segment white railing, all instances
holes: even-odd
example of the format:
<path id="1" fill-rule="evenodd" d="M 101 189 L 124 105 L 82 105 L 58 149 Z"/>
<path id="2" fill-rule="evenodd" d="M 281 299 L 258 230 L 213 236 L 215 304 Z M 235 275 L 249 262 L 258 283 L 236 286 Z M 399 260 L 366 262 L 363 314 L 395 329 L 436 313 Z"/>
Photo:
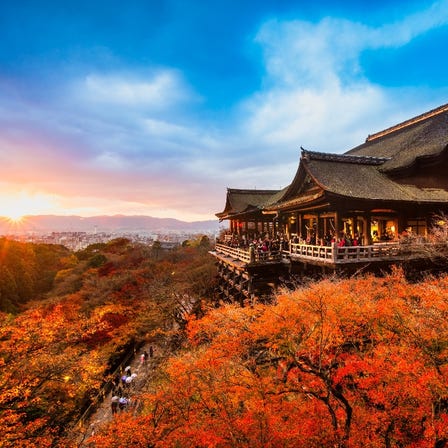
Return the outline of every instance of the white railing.
<path id="1" fill-rule="evenodd" d="M 290 243 L 289 256 L 292 258 L 317 259 L 323 260 L 327 260 L 330 262 L 334 262 L 334 248 L 330 246 L 322 246 L 310 245 L 302 244 Z"/>
<path id="2" fill-rule="evenodd" d="M 232 258 L 234 260 L 238 260 L 246 263 L 269 262 L 276 261 L 280 261 L 282 257 L 281 251 L 276 251 L 258 252 L 255 248 L 251 249 L 235 248 L 222 244 L 217 243 L 215 246 L 215 250 L 217 253 L 221 253 Z"/>
<path id="3" fill-rule="evenodd" d="M 335 245 L 331 246 L 315 246 L 291 243 L 289 252 L 292 259 L 311 259 L 329 263 L 341 263 L 369 261 L 382 259 L 389 260 L 396 258 L 400 256 L 402 247 L 399 243 L 391 242 L 393 243 L 381 243 L 365 246 L 347 246 L 339 247 Z"/>
<path id="4" fill-rule="evenodd" d="M 390 261 L 402 259 L 409 255 L 409 251 L 405 250 L 406 246 L 397 242 L 390 242 L 364 246 L 353 246 L 339 247 L 335 245 L 331 246 L 321 246 L 291 243 L 289 245 L 289 249 L 272 252 L 258 252 L 255 248 L 251 249 L 234 248 L 224 244 L 217 243 L 215 247 L 215 251 L 230 257 L 234 260 L 238 260 L 246 263 L 250 263 L 280 261 L 282 257 L 298 260 L 307 260 L 325 263 L 339 264 L 385 260 Z"/>

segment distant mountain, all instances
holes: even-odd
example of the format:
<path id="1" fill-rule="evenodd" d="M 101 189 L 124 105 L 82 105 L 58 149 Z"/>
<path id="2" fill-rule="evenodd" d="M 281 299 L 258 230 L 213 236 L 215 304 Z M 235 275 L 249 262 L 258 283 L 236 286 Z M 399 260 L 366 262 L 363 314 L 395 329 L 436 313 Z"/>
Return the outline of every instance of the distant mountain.
<path id="1" fill-rule="evenodd" d="M 218 220 L 187 222 L 169 218 L 159 218 L 147 216 L 131 216 L 121 215 L 88 217 L 72 216 L 46 215 L 33 215 L 24 217 L 20 222 L 13 222 L 5 217 L 0 217 L 0 234 L 4 234 L 31 232 L 41 233 L 56 232 L 111 232 L 122 233 L 145 232 L 149 233 L 156 232 L 168 232 L 172 231 L 179 232 L 216 232 L 220 226 Z"/>

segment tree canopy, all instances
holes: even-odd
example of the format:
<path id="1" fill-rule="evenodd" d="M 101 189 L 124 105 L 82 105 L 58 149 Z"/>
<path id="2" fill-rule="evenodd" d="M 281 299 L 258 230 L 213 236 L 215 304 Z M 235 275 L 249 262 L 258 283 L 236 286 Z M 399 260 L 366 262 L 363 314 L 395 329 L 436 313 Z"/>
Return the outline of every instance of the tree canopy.
<path id="1" fill-rule="evenodd" d="M 385 278 L 329 279 L 280 295 L 275 305 L 259 305 L 243 308 L 231 305 L 211 310 L 201 319 L 192 319 L 188 326 L 189 343 L 183 352 L 169 360 L 154 392 L 147 394 L 145 410 L 139 418 L 127 416 L 113 421 L 104 433 L 93 438 L 95 447 L 127 446 L 154 447 L 330 447 L 443 447 L 448 442 L 448 277 L 430 278 L 416 284 L 407 283 L 400 270 Z"/>
<path id="2" fill-rule="evenodd" d="M 129 348 L 147 340 L 156 340 L 172 333 L 175 319 L 181 320 L 183 315 L 178 306 L 192 306 L 208 295 L 213 284 L 214 268 L 212 260 L 197 250 L 188 248 L 153 259 L 147 247 L 119 239 L 110 243 L 85 250 L 78 254 L 62 251 L 58 254 L 65 256 L 55 264 L 62 267 L 54 277 L 54 288 L 38 301 L 29 302 L 26 309 L 16 315 L 0 313 L 0 364 L 2 374 L 0 384 L 0 431 L 2 448 L 21 447 L 70 446 L 70 441 L 66 437 L 70 428 L 90 404 L 94 403 L 104 383 L 112 378 L 114 370 Z M 199 277 L 194 272 L 202 273 Z"/>
<path id="3" fill-rule="evenodd" d="M 57 272 L 64 267 L 65 259 L 69 254 L 69 250 L 62 246 L 56 245 L 24 243 L 14 241 L 4 238 L 0 238 L 0 311 L 11 313 L 16 313 L 29 301 L 50 290 Z"/>
<path id="4" fill-rule="evenodd" d="M 2 241 L 4 257 L 1 286 L 16 293 L 17 305 L 22 300 L 18 280 L 46 258 L 49 278 L 30 277 L 40 288 L 51 276 L 53 288 L 15 314 L 0 314 L 0 430 L 3 447 L 72 446 L 67 432 L 89 403 L 93 402 L 129 344 L 175 334 L 176 350 L 152 376 L 151 387 L 141 394 L 141 414 L 121 413 L 90 440 L 92 447 L 214 448 L 341 447 L 428 447 L 441 448 L 448 445 L 448 276 L 428 277 L 418 282 L 409 282 L 398 268 L 385 277 L 330 278 L 280 293 L 272 304 L 224 305 L 217 307 L 211 300 L 215 270 L 211 257 L 206 256 L 208 242 L 203 238 L 165 253 L 121 239 L 76 253 L 44 247 L 18 247 L 19 258 Z M 15 275 L 5 270 L 13 265 Z"/>

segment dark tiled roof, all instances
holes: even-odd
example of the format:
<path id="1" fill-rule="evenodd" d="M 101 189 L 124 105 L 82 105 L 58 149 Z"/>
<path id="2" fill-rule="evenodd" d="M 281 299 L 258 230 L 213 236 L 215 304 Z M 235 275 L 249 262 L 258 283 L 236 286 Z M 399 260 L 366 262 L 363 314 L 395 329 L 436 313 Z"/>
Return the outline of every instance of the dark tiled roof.
<path id="1" fill-rule="evenodd" d="M 270 197 L 264 202 L 263 207 L 263 208 L 267 208 L 271 205 L 276 203 L 281 200 L 285 193 L 289 187 L 289 185 Z"/>
<path id="2" fill-rule="evenodd" d="M 411 201 L 432 202 L 444 202 L 448 200 L 448 192 L 443 189 L 425 189 L 410 185 L 404 185 L 396 182 L 387 175 L 392 172 L 412 166 L 419 159 L 426 159 L 438 156 L 448 147 L 448 104 L 435 109 L 368 137 L 365 143 L 341 155 L 321 153 L 302 150 L 302 162 L 311 176 L 324 190 L 341 195 L 356 198 Z"/>
<path id="3" fill-rule="evenodd" d="M 434 116 L 439 115 L 443 113 L 448 111 L 448 104 L 445 104 L 429 111 L 412 118 L 381 131 L 374 134 L 369 135 L 365 141 L 372 141 L 378 138 L 382 137 L 386 135 L 410 126 L 419 122 L 424 121 Z"/>
<path id="4" fill-rule="evenodd" d="M 448 191 L 441 188 L 419 188 L 413 185 L 406 185 L 394 181 L 391 176 L 398 178 L 405 169 L 411 167 L 421 160 L 433 160 L 448 151 L 448 104 L 367 137 L 366 142 L 342 154 L 321 153 L 302 149 L 301 161 L 295 177 L 289 186 L 282 190 L 246 190 L 228 189 L 225 210 L 217 215 L 222 220 L 234 215 L 252 211 L 269 210 L 298 205 L 315 200 L 317 195 L 327 192 L 344 197 L 370 200 L 399 201 L 422 203 L 448 203 Z M 321 192 L 307 190 L 302 182 L 308 176 L 321 188 Z"/>
<path id="5" fill-rule="evenodd" d="M 448 105 L 444 105 L 427 113 L 375 134 L 368 137 L 365 143 L 350 150 L 344 155 L 369 156 L 390 158 L 381 166 L 381 170 L 385 172 L 391 172 L 412 166 L 419 159 L 433 157 L 437 156 L 448 147 Z"/>
<path id="6" fill-rule="evenodd" d="M 302 159 L 307 160 L 318 160 L 335 162 L 350 163 L 364 165 L 380 165 L 391 159 L 387 157 L 378 157 L 359 155 L 338 154 L 326 153 L 319 152 L 306 150 L 302 148 Z"/>
<path id="7" fill-rule="evenodd" d="M 307 204 L 316 200 L 323 196 L 323 191 L 318 192 L 313 194 L 301 194 L 283 201 L 280 201 L 276 204 L 271 205 L 266 207 L 267 210 L 273 211 L 278 209 L 282 209 L 294 207 L 304 205 L 302 204 Z"/>
<path id="8" fill-rule="evenodd" d="M 339 195 L 354 198 L 376 200 L 408 201 L 431 202 L 443 202 L 448 201 L 448 192 L 441 189 L 421 189 L 414 186 L 406 185 L 402 185 L 390 179 L 383 173 L 379 171 L 377 166 L 365 164 L 355 165 L 352 163 L 346 163 L 313 159 L 315 160 L 305 161 L 306 169 L 319 186 L 326 191 Z"/>
<path id="9" fill-rule="evenodd" d="M 254 211 L 262 208 L 264 204 L 268 201 L 275 195 L 279 193 L 279 190 L 232 189 L 228 187 L 227 193 L 226 204 L 223 212 L 215 214 L 218 218 L 223 219 L 231 215 L 247 212 Z"/>

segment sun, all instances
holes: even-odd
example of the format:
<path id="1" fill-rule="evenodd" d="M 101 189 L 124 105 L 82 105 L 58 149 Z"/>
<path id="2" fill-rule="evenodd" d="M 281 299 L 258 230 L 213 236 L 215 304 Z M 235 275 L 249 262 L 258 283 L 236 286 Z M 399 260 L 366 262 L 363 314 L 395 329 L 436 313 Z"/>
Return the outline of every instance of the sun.
<path id="1" fill-rule="evenodd" d="M 17 208 L 13 207 L 11 205 L 7 207 L 3 204 L 0 208 L 0 214 L 9 221 L 13 223 L 18 223 L 23 220 L 26 213 L 22 209 L 17 206 Z"/>
<path id="2" fill-rule="evenodd" d="M 23 220 L 25 215 L 22 215 L 24 214 L 18 212 L 16 213 L 12 213 L 10 212 L 5 218 L 12 223 L 18 224 L 19 223 Z"/>
<path id="3" fill-rule="evenodd" d="M 45 214 L 46 210 L 48 210 L 52 204 L 52 199 L 50 196 L 42 194 L 29 194 L 23 192 L 14 194 L 6 196 L 0 197 L 0 216 L 7 218 L 10 222 L 18 223 L 23 220 L 26 215 L 41 214 Z"/>

